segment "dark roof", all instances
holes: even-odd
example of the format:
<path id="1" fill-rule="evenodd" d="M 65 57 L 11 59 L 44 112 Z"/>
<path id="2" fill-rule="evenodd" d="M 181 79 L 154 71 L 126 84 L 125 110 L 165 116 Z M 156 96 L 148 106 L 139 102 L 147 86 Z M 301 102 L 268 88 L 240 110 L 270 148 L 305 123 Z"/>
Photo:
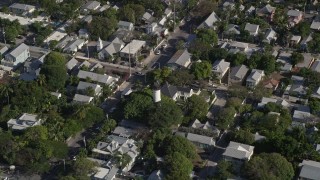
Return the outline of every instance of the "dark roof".
<path id="1" fill-rule="evenodd" d="M 178 89 L 176 86 L 173 86 L 167 83 L 163 86 L 162 85 L 161 92 L 162 94 L 169 97 L 173 98 L 176 93 L 177 93 Z"/>

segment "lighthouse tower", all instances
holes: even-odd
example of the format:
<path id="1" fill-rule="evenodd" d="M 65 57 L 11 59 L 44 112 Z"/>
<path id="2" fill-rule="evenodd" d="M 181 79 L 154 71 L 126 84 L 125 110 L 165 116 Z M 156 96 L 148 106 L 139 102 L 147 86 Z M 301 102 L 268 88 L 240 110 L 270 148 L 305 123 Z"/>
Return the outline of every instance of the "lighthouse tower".
<path id="1" fill-rule="evenodd" d="M 153 90 L 153 99 L 155 103 L 157 103 L 161 101 L 161 92 L 159 83 L 155 83 Z"/>

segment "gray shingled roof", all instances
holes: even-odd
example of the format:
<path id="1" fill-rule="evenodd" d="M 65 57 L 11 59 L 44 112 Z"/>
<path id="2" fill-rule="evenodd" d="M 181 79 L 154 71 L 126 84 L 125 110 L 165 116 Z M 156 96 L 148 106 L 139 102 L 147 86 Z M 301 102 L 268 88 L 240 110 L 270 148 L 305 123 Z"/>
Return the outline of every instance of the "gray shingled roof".
<path id="1" fill-rule="evenodd" d="M 297 17 L 301 15 L 303 13 L 301 11 L 295 10 L 289 10 L 287 13 L 288 16 Z"/>
<path id="2" fill-rule="evenodd" d="M 99 94 L 100 93 L 102 89 L 100 85 L 92 83 L 84 82 L 85 81 L 80 81 L 77 87 L 77 90 L 85 90 L 89 88 L 92 88 L 95 92 L 95 94 Z"/>
<path id="3" fill-rule="evenodd" d="M 180 66 L 185 67 L 187 62 L 189 61 L 191 57 L 190 53 L 186 50 L 178 50 L 171 58 L 168 63 L 169 64 L 176 64 Z"/>
<path id="4" fill-rule="evenodd" d="M 231 141 L 230 142 L 228 146 L 223 154 L 223 156 L 232 157 L 232 158 L 241 159 L 250 159 L 251 155 L 253 154 L 254 146 L 252 146 L 235 142 Z"/>
<path id="5" fill-rule="evenodd" d="M 29 49 L 29 45 L 28 47 L 27 45 L 23 43 L 21 44 L 10 52 L 9 54 L 14 57 L 16 58 L 17 57 L 23 52 L 27 49 Z"/>
<path id="6" fill-rule="evenodd" d="M 90 103 L 93 99 L 93 97 L 83 95 L 79 94 L 75 94 L 74 99 L 73 97 L 73 101 L 79 102 L 82 103 Z"/>
<path id="7" fill-rule="evenodd" d="M 106 84 L 111 84 L 115 82 L 116 81 L 118 81 L 118 78 L 107 75 L 103 75 L 91 72 L 80 70 L 77 76 L 81 79 L 84 79 L 89 78 L 93 81 Z"/>
<path id="8" fill-rule="evenodd" d="M 258 25 L 247 23 L 245 27 L 245 30 L 250 32 L 251 33 L 256 33 L 258 31 L 259 27 L 259 25 Z"/>
<path id="9" fill-rule="evenodd" d="M 317 60 L 312 64 L 311 69 L 313 71 L 320 72 L 320 60 Z"/>
<path id="10" fill-rule="evenodd" d="M 262 75 L 263 77 L 264 71 L 263 70 L 253 69 L 252 70 L 252 71 L 249 76 L 248 75 L 247 81 L 257 81 Z"/>
<path id="11" fill-rule="evenodd" d="M 10 8 L 19 9 L 23 10 L 28 11 L 32 9 L 35 9 L 35 6 L 25 4 L 15 3 L 11 5 Z"/>
<path id="12" fill-rule="evenodd" d="M 245 77 L 249 70 L 247 66 L 243 65 L 239 66 L 237 66 L 232 68 L 231 71 L 230 76 L 231 78 L 235 77 L 241 79 L 243 79 Z"/>
<path id="13" fill-rule="evenodd" d="M 74 58 L 73 58 L 67 62 L 66 65 L 67 69 L 70 70 L 74 68 L 79 62 Z"/>
<path id="14" fill-rule="evenodd" d="M 88 1 L 82 8 L 82 9 L 86 9 L 93 10 L 97 7 L 100 6 L 100 2 L 96 1 Z"/>
<path id="15" fill-rule="evenodd" d="M 167 83 L 166 84 L 162 86 L 161 91 L 162 94 L 171 98 L 173 98 L 175 94 L 176 94 L 178 90 L 176 86 L 173 86 Z"/>
<path id="16" fill-rule="evenodd" d="M 302 166 L 301 169 L 299 177 L 314 180 L 319 180 L 320 174 L 320 163 L 315 161 L 307 160 L 303 160 L 303 162 L 298 165 L 301 166 Z"/>
<path id="17" fill-rule="evenodd" d="M 230 66 L 230 63 L 225 61 L 223 58 L 222 60 L 218 61 L 220 60 L 214 62 L 213 66 L 213 70 L 214 72 L 218 72 L 222 73 L 226 71 Z"/>
<path id="18" fill-rule="evenodd" d="M 200 26 L 211 27 L 213 26 L 213 24 L 221 20 L 220 19 L 217 15 L 215 15 L 217 14 L 213 11 L 208 17 Z"/>
<path id="19" fill-rule="evenodd" d="M 190 141 L 193 142 L 195 142 L 208 145 L 214 145 L 214 142 L 212 137 L 204 136 L 196 134 L 190 133 L 188 133 L 186 138 Z"/>

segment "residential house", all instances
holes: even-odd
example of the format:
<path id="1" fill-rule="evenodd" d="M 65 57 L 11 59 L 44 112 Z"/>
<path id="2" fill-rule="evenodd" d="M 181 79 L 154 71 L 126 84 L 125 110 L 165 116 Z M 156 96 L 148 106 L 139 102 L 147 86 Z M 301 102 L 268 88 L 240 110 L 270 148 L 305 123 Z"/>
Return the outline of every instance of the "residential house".
<path id="1" fill-rule="evenodd" d="M 187 139 L 198 147 L 203 148 L 210 148 L 214 146 L 215 146 L 215 139 L 214 141 L 213 137 L 210 137 L 202 135 L 195 134 L 191 133 L 187 133 L 186 137 Z"/>
<path id="2" fill-rule="evenodd" d="M 95 168 L 97 172 L 96 173 L 92 175 L 92 179 L 95 180 L 111 180 L 115 179 L 115 177 L 119 169 L 114 166 L 112 168 L 106 167 L 97 167 Z"/>
<path id="3" fill-rule="evenodd" d="M 299 180 L 319 180 L 320 174 L 320 162 L 318 162 L 310 160 L 303 160 L 302 163 L 299 164 L 300 169 Z"/>
<path id="4" fill-rule="evenodd" d="M 307 37 L 303 38 L 300 44 L 302 49 L 306 51 L 308 51 L 308 43 L 313 40 L 312 34 L 313 35 L 311 32 Z"/>
<path id="5" fill-rule="evenodd" d="M 84 94 L 88 93 L 88 91 L 87 93 L 88 89 L 92 89 L 94 93 L 93 95 L 95 96 L 99 96 L 101 95 L 102 87 L 98 84 L 90 83 L 82 81 L 80 81 L 77 87 L 77 91 L 82 93 Z"/>
<path id="6" fill-rule="evenodd" d="M 247 77 L 246 82 L 246 86 L 250 88 L 254 88 L 262 79 L 265 75 L 263 70 L 253 69 L 252 70 L 249 76 Z"/>
<path id="7" fill-rule="evenodd" d="M 171 58 L 168 62 L 168 66 L 174 69 L 184 68 L 188 68 L 190 66 L 191 62 L 191 54 L 186 50 L 188 49 L 183 49 L 185 50 L 178 50 Z"/>
<path id="8" fill-rule="evenodd" d="M 57 92 L 50 92 L 51 95 L 57 97 L 55 98 L 60 99 L 62 96 L 62 94 Z"/>
<path id="9" fill-rule="evenodd" d="M 118 28 L 120 29 L 124 29 L 130 31 L 131 31 L 135 28 L 134 27 L 133 23 L 125 21 L 119 21 L 118 24 Z"/>
<path id="10" fill-rule="evenodd" d="M 89 37 L 89 31 L 86 29 L 81 29 L 78 31 L 79 37 L 79 38 L 86 39 L 90 38 Z"/>
<path id="11" fill-rule="evenodd" d="M 168 18 L 173 14 L 172 10 L 170 8 L 166 8 L 164 12 L 164 16 Z"/>
<path id="12" fill-rule="evenodd" d="M 316 31 L 320 30 L 320 22 L 318 21 L 313 20 L 310 26 L 310 29 L 314 30 L 318 30 Z"/>
<path id="13" fill-rule="evenodd" d="M 275 42 L 277 39 L 277 33 L 271 28 L 267 30 L 265 38 L 263 41 L 269 44 L 272 42 Z"/>
<path id="14" fill-rule="evenodd" d="M 299 44 L 300 40 L 301 42 L 302 37 L 298 35 L 293 35 L 290 40 L 290 44 L 292 45 L 296 45 Z"/>
<path id="15" fill-rule="evenodd" d="M 282 99 L 277 99 L 265 97 L 262 98 L 260 103 L 258 103 L 257 107 L 259 108 L 263 108 L 266 104 L 271 103 L 275 103 L 282 106 L 283 107 L 288 107 L 286 108 L 290 107 L 290 104 L 286 101 Z"/>
<path id="16" fill-rule="evenodd" d="M 234 41 L 229 44 L 230 49 L 237 49 L 241 51 L 246 52 L 248 50 L 249 46 L 249 44 L 247 43 L 240 42 Z"/>
<path id="17" fill-rule="evenodd" d="M 298 64 L 295 65 L 295 68 L 299 69 L 304 68 L 310 68 L 314 60 L 314 57 L 310 54 L 312 53 L 304 53 L 302 54 L 304 59 L 303 60 L 303 61 L 298 63 Z"/>
<path id="18" fill-rule="evenodd" d="M 240 30 L 238 29 L 240 29 L 238 25 L 230 24 L 226 27 L 226 31 L 225 29 L 224 34 L 231 36 L 234 35 L 240 35 Z"/>
<path id="19" fill-rule="evenodd" d="M 39 76 L 41 68 L 43 61 L 36 59 L 30 59 L 26 61 L 25 62 L 23 65 L 23 70 L 20 75 L 20 79 L 26 81 L 31 81 L 35 80 Z"/>
<path id="20" fill-rule="evenodd" d="M 243 163 L 248 161 L 250 160 L 254 150 L 254 146 L 252 146 L 236 142 L 230 141 L 229 145 L 228 146 L 223 154 L 223 159 L 230 162 L 236 167 L 240 167 Z"/>
<path id="21" fill-rule="evenodd" d="M 112 134 L 113 134 L 120 137 L 129 138 L 135 134 L 137 133 L 137 131 L 133 129 L 126 127 L 121 126 L 117 126 L 113 131 Z"/>
<path id="22" fill-rule="evenodd" d="M 216 15 L 217 14 L 213 11 L 208 17 L 205 21 L 198 26 L 198 29 L 203 28 L 209 28 L 216 29 L 216 25 L 215 25 L 219 20 L 220 22 L 220 18 Z"/>
<path id="23" fill-rule="evenodd" d="M 24 63 L 30 56 L 29 46 L 25 45 L 27 44 L 22 43 L 17 47 L 15 48 L 10 52 L 6 54 L 4 59 L 1 62 L 2 65 L 10 67 L 15 67 L 21 63 Z"/>
<path id="24" fill-rule="evenodd" d="M 212 72 L 217 75 L 218 80 L 219 78 L 219 83 L 221 83 L 222 78 L 226 75 L 230 68 L 230 63 L 225 61 L 224 59 L 223 59 L 219 61 L 215 61 L 213 65 Z"/>
<path id="25" fill-rule="evenodd" d="M 260 9 L 257 9 L 256 13 L 258 16 L 266 18 L 269 21 L 273 21 L 273 18 L 275 13 L 276 7 L 274 7 L 269 4 L 266 5 Z"/>
<path id="26" fill-rule="evenodd" d="M 0 44 L 0 51 L 1 57 L 0 58 L 4 58 L 3 57 L 3 55 L 9 50 L 8 46 Z M 0 59 L 0 60 L 1 60 L 2 59 Z"/>
<path id="27" fill-rule="evenodd" d="M 86 40 L 82 39 L 76 39 L 71 41 L 63 48 L 63 52 L 74 54 L 84 46 L 87 42 Z"/>
<path id="28" fill-rule="evenodd" d="M 191 128 L 198 129 L 208 130 L 213 132 L 217 135 L 215 136 L 219 136 L 220 132 L 220 130 L 214 126 L 212 126 L 209 122 L 208 120 L 207 122 L 203 124 L 197 119 L 190 125 Z"/>
<path id="29" fill-rule="evenodd" d="M 142 17 L 142 21 L 146 24 L 148 24 L 152 23 L 154 19 L 153 14 L 154 13 L 149 12 L 145 12 Z"/>
<path id="30" fill-rule="evenodd" d="M 140 56 L 141 51 L 146 45 L 146 41 L 137 40 L 133 40 L 125 46 L 120 52 L 120 57 L 127 59 L 128 59 L 130 55 L 130 57 L 133 60 L 138 60 L 138 56 Z"/>
<path id="31" fill-rule="evenodd" d="M 136 146 L 136 142 L 135 140 L 117 136 L 113 135 L 109 135 L 106 142 L 101 141 L 97 143 L 97 147 L 92 150 L 92 152 L 99 155 L 100 156 L 105 156 L 104 160 L 105 159 L 109 157 L 112 158 L 112 155 L 118 154 L 122 155 L 126 154 L 131 157 L 129 158 L 131 159 L 127 166 L 122 169 L 123 172 L 128 172 L 133 166 L 136 159 L 139 154 L 138 147 Z"/>
<path id="32" fill-rule="evenodd" d="M 120 50 L 124 48 L 125 43 L 123 41 L 116 37 L 111 42 L 111 43 L 105 46 L 104 46 L 102 41 L 99 37 L 98 44 L 99 46 L 103 48 L 101 49 L 98 48 L 98 58 L 101 60 L 103 60 L 107 58 L 111 58 L 113 61 L 115 55 L 120 52 Z"/>
<path id="33" fill-rule="evenodd" d="M 312 117 L 310 111 L 310 107 L 301 105 L 300 105 L 294 110 L 292 120 L 293 121 L 297 124 L 298 123 L 304 124 L 305 123 L 311 122 L 312 118 L 310 117 Z"/>
<path id="34" fill-rule="evenodd" d="M 292 52 L 290 51 L 286 52 L 288 51 L 281 51 L 276 61 L 276 62 L 281 64 L 281 67 L 280 68 L 282 72 L 291 72 L 292 68 L 291 62 L 291 58 Z"/>
<path id="35" fill-rule="evenodd" d="M 74 69 L 74 68 L 78 66 L 79 62 L 74 58 L 73 58 L 67 62 L 66 65 L 68 71 L 70 71 Z"/>
<path id="36" fill-rule="evenodd" d="M 32 127 L 37 126 L 42 124 L 42 119 L 41 119 L 36 115 L 25 113 L 24 113 L 17 119 L 10 119 L 7 123 L 8 129 L 17 130 L 24 130 L 30 127 Z"/>
<path id="37" fill-rule="evenodd" d="M 275 80 L 277 79 L 269 78 L 271 79 L 267 79 L 267 80 L 263 82 L 263 87 L 267 89 L 269 89 L 273 91 L 276 90 L 280 82 L 281 81 Z"/>
<path id="38" fill-rule="evenodd" d="M 91 23 L 93 18 L 92 15 L 86 15 L 86 16 L 82 18 L 82 22 L 86 22 L 84 23 L 90 24 Z"/>
<path id="39" fill-rule="evenodd" d="M 248 23 L 245 25 L 245 29 L 244 30 L 249 32 L 249 34 L 253 36 L 257 36 L 259 31 L 259 25 L 257 25 Z"/>
<path id="40" fill-rule="evenodd" d="M 260 142 L 266 139 L 266 137 L 261 135 L 257 132 L 254 134 L 253 133 L 255 142 Z"/>
<path id="41" fill-rule="evenodd" d="M 307 93 L 307 89 L 304 85 L 304 78 L 302 77 L 293 75 L 291 78 L 292 82 L 292 84 L 287 86 L 283 95 L 283 98 L 285 98 L 289 100 L 290 101 L 294 102 L 303 100 L 304 97 Z"/>
<path id="42" fill-rule="evenodd" d="M 199 95 L 200 94 L 200 90 L 197 91 L 197 92 L 192 89 L 193 88 L 180 87 L 174 86 L 167 83 L 161 87 L 161 93 L 166 96 L 169 97 L 175 101 L 179 99 L 181 99 L 185 100 L 195 94 L 195 95 Z"/>
<path id="43" fill-rule="evenodd" d="M 85 104 L 90 104 L 93 100 L 94 98 L 93 97 L 79 94 L 75 94 L 73 100 L 74 103 Z"/>
<path id="44" fill-rule="evenodd" d="M 165 177 L 164 173 L 162 173 L 164 172 L 160 170 L 156 170 L 152 172 L 149 176 L 147 180 L 163 180 Z"/>
<path id="45" fill-rule="evenodd" d="M 232 67 L 231 70 L 229 77 L 229 81 L 232 83 L 242 83 L 246 76 L 249 70 L 249 68 L 248 67 L 244 65 L 239 65 L 241 66 Z"/>
<path id="46" fill-rule="evenodd" d="M 80 70 L 77 75 L 78 78 L 83 80 L 90 79 L 91 81 L 103 84 L 110 86 L 114 86 L 115 84 L 119 79 L 120 78 L 108 75 L 104 75 L 91 72 Z"/>
<path id="47" fill-rule="evenodd" d="M 256 10 L 257 9 L 253 6 L 250 6 L 246 11 L 245 13 L 247 17 L 248 16 L 249 16 L 253 14 Z"/>
<path id="48" fill-rule="evenodd" d="M 320 87 L 317 87 L 313 93 L 312 93 L 311 97 L 320 99 Z"/>
<path id="49" fill-rule="evenodd" d="M 20 15 L 28 15 L 32 13 L 36 10 L 36 7 L 31 5 L 16 3 L 15 3 L 10 6 L 9 7 L 10 11 L 15 14 Z"/>
<path id="50" fill-rule="evenodd" d="M 81 7 L 81 12 L 85 14 L 89 13 L 90 11 L 94 11 L 100 8 L 101 3 L 97 1 L 89 1 Z"/>
<path id="51" fill-rule="evenodd" d="M 287 13 L 288 19 L 289 17 L 288 21 L 291 28 L 292 27 L 299 23 L 303 18 L 303 13 L 301 11 L 297 10 L 289 10 Z"/>

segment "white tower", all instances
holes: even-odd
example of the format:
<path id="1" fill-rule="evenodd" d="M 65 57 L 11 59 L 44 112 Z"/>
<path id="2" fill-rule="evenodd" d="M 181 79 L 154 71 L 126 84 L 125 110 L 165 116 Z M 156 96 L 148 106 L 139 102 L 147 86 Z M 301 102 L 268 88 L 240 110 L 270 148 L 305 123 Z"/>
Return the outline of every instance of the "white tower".
<path id="1" fill-rule="evenodd" d="M 99 52 L 103 47 L 103 43 L 100 37 L 99 37 L 97 45 L 97 52 Z"/>
<path id="2" fill-rule="evenodd" d="M 153 99 L 155 103 L 162 101 L 161 100 L 161 90 L 157 88 L 158 89 L 154 89 L 153 92 Z"/>

